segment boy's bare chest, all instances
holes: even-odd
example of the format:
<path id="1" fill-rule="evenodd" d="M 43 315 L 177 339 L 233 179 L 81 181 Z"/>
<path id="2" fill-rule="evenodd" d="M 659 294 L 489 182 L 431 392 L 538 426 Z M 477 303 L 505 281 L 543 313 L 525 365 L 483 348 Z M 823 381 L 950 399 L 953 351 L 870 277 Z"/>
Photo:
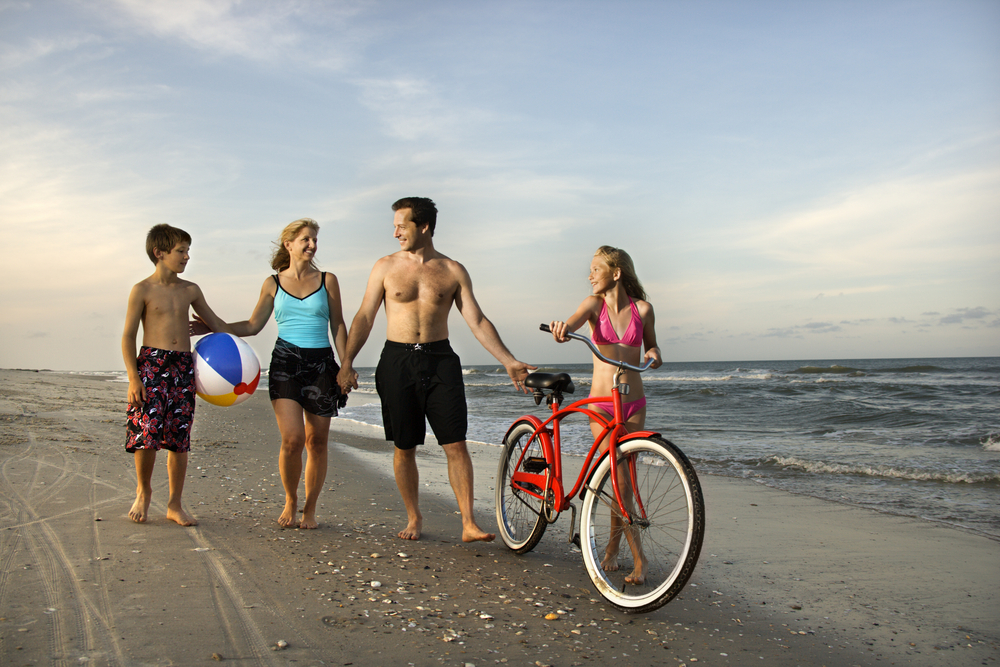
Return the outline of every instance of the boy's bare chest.
<path id="1" fill-rule="evenodd" d="M 385 289 L 386 299 L 398 303 L 424 303 L 437 306 L 451 303 L 454 299 L 458 284 L 450 272 L 423 267 L 417 270 L 401 270 L 390 273 L 385 280 Z"/>
<path id="2" fill-rule="evenodd" d="M 171 287 L 158 286 L 147 293 L 146 306 L 146 313 L 147 317 L 151 315 L 155 317 L 182 317 L 186 319 L 193 299 L 192 290 L 186 287 Z"/>

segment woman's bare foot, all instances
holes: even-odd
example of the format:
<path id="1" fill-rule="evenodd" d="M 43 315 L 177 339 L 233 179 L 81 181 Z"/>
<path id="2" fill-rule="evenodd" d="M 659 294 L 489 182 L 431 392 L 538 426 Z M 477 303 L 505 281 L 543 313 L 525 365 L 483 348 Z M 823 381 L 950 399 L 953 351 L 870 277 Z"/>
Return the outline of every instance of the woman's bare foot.
<path id="1" fill-rule="evenodd" d="M 286 498 L 286 503 L 282 513 L 277 520 L 280 525 L 285 528 L 295 527 L 298 525 L 297 514 L 297 499 L 290 499 Z"/>
<path id="2" fill-rule="evenodd" d="M 181 507 L 174 508 L 168 507 L 166 515 L 167 519 L 173 521 L 182 526 L 190 526 L 197 525 L 197 520 L 192 517 Z"/>
<path id="3" fill-rule="evenodd" d="M 607 549 L 601 563 L 602 569 L 607 572 L 613 572 L 619 570 L 618 557 L 619 550 L 617 549 L 613 550 Z"/>
<path id="4" fill-rule="evenodd" d="M 421 519 L 411 520 L 403 530 L 398 533 L 398 538 L 406 540 L 419 540 L 421 535 L 422 523 L 422 517 Z"/>
<path id="5" fill-rule="evenodd" d="M 151 496 L 141 491 L 137 491 L 137 496 L 135 501 L 128 513 L 129 518 L 135 522 L 140 523 L 145 523 L 148 516 L 148 509 L 150 504 Z"/>

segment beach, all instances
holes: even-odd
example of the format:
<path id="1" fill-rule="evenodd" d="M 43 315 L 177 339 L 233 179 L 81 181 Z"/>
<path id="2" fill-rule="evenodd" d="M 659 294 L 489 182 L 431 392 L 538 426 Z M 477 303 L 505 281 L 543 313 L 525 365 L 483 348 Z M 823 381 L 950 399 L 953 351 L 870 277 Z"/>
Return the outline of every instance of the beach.
<path id="1" fill-rule="evenodd" d="M 424 533 L 419 542 L 396 539 L 406 517 L 391 474 L 392 450 L 377 428 L 344 419 L 333 420 L 329 472 L 318 510 L 321 529 L 306 531 L 277 526 L 284 496 L 277 470 L 278 432 L 265 391 L 230 409 L 197 403 L 184 505 L 200 524 L 186 529 L 165 520 L 166 468 L 162 455 L 154 475 L 154 498 L 147 524 L 135 524 L 126 517 L 135 495 L 134 462 L 123 446 L 125 385 L 95 376 L 0 370 L 0 545 L 0 665 L 185 665 L 219 661 L 251 665 L 586 665 L 590 664 L 667 665 L 918 665 L 995 664 L 1000 654 L 1000 543 L 992 537 L 947 525 L 840 504 L 764 486 L 752 480 L 702 475 L 708 522 L 700 562 L 687 588 L 665 607 L 645 615 L 615 612 L 592 588 L 578 550 L 567 542 L 568 514 L 551 526 L 534 552 L 516 557 L 501 542 L 464 544 L 442 452 L 430 441 L 418 454 Z M 470 444 L 475 467 L 477 517 L 482 527 L 495 532 L 493 490 L 498 448 Z"/>

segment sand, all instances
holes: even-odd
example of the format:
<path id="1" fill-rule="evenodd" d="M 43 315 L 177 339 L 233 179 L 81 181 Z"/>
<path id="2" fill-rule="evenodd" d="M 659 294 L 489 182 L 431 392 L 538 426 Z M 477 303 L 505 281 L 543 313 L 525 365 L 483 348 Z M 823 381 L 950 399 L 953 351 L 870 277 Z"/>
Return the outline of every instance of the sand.
<path id="1" fill-rule="evenodd" d="M 154 475 L 155 496 L 147 524 L 135 524 L 126 517 L 136 491 L 132 456 L 123 451 L 125 385 L 94 377 L 0 370 L 0 665 L 195 665 L 218 660 L 247 665 L 875 665 L 990 665 L 1000 657 L 1000 545 L 996 540 L 944 525 L 883 514 L 769 489 L 751 481 L 702 476 L 709 517 L 702 560 L 682 595 L 652 614 L 628 615 L 614 611 L 592 589 L 578 550 L 566 542 L 567 515 L 551 526 L 535 552 L 515 557 L 501 542 L 464 545 L 441 451 L 431 444 L 420 451 L 424 539 L 407 543 L 394 537 L 406 518 L 391 475 L 391 450 L 377 429 L 334 419 L 329 476 L 319 505 L 320 530 L 281 529 L 276 522 L 284 500 L 276 468 L 278 433 L 265 394 L 226 410 L 199 402 L 185 493 L 186 508 L 200 524 L 186 529 L 165 519 L 166 471 L 162 458 Z M 498 448 L 471 444 L 476 471 L 476 513 L 482 526 L 494 529 L 493 487 Z"/>

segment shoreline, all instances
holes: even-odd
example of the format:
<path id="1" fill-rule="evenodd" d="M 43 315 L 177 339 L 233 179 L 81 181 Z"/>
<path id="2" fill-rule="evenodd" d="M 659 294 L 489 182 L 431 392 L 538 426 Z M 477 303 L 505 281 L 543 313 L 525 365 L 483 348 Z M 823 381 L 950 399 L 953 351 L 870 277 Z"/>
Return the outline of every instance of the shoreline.
<path id="1" fill-rule="evenodd" d="M 686 590 L 660 610 L 639 616 L 617 613 L 595 594 L 577 550 L 566 542 L 568 516 L 551 525 L 535 551 L 516 557 L 501 542 L 463 544 L 443 454 L 429 439 L 419 455 L 423 540 L 408 543 L 394 537 L 406 518 L 391 473 L 392 450 L 378 428 L 333 420 L 329 473 L 319 503 L 320 530 L 281 529 L 275 522 L 284 500 L 277 468 L 277 427 L 264 394 L 229 409 L 198 403 L 184 499 L 199 526 L 184 529 L 164 520 L 166 466 L 156 467 L 149 523 L 136 525 L 126 518 L 136 487 L 131 457 L 124 452 L 124 390 L 100 377 L 0 370 L 0 483 L 8 503 L 0 512 L 0 558 L 12 566 L 0 581 L 0 661 L 6 664 L 64 663 L 85 658 L 96 664 L 194 663 L 218 656 L 261 664 L 494 664 L 504 659 L 515 664 L 583 665 L 618 660 L 642 664 L 778 664 L 866 665 L 887 662 L 921 665 L 984 662 L 1000 658 L 998 542 L 963 530 L 784 492 L 748 480 L 702 475 L 708 518 L 701 560 Z M 498 447 L 469 443 L 476 474 L 475 510 L 481 527 L 494 531 L 493 489 Z M 280 640 L 289 647 L 271 651 Z"/>

